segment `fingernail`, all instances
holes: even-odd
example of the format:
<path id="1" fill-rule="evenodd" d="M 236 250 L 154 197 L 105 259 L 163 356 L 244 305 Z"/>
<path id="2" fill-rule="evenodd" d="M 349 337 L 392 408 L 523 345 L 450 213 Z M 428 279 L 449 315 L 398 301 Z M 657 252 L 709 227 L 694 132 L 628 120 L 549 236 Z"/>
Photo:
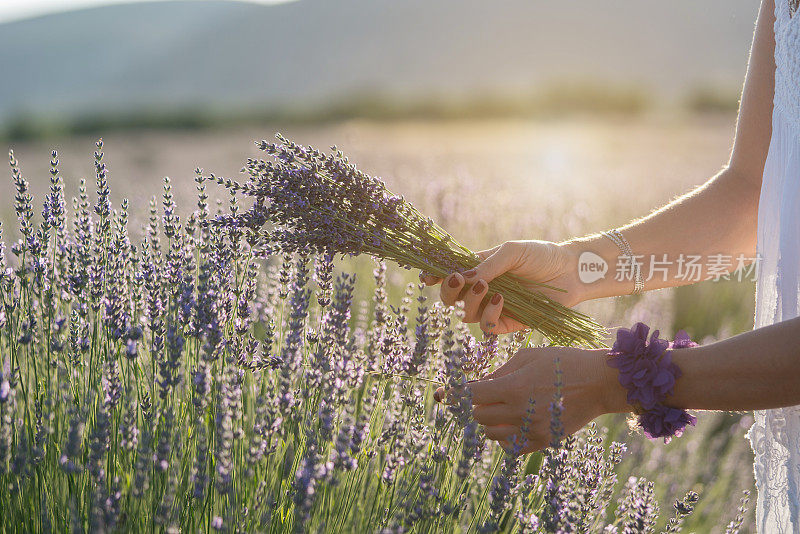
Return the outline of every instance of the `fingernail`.
<path id="1" fill-rule="evenodd" d="M 476 274 L 476 269 L 471 269 L 463 273 L 463 276 L 466 278 L 470 278 L 475 276 Z"/>
<path id="2" fill-rule="evenodd" d="M 460 283 L 456 275 L 452 275 L 449 281 L 448 282 L 449 287 L 454 288 L 459 287 Z"/>
<path id="3" fill-rule="evenodd" d="M 481 280 L 474 284 L 472 288 L 473 293 L 476 294 L 480 294 L 485 288 L 485 282 Z"/>
<path id="4" fill-rule="evenodd" d="M 496 293 L 491 299 L 491 304 L 496 305 L 500 303 L 502 297 L 500 293 Z"/>

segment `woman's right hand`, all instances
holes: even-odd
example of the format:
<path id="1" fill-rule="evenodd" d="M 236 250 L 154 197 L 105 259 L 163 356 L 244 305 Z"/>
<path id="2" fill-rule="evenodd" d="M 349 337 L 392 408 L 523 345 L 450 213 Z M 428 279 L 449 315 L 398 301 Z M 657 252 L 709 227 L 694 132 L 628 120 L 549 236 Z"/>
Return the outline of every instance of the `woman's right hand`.
<path id="1" fill-rule="evenodd" d="M 517 331 L 528 327 L 503 313 L 503 296 L 498 293 L 489 295 L 488 283 L 504 273 L 510 273 L 521 279 L 523 286 L 532 291 L 539 291 L 553 300 L 571 307 L 585 299 L 582 293 L 584 284 L 580 282 L 577 271 L 578 257 L 568 243 L 556 243 L 547 241 L 532 240 L 528 241 L 509 241 L 490 249 L 478 252 L 477 256 L 483 261 L 476 267 L 463 273 L 455 272 L 442 279 L 427 275 L 421 275 L 421 279 L 427 286 L 441 283 L 440 296 L 443 303 L 453 305 L 458 301 L 464 301 L 465 322 L 479 323 L 484 332 L 499 334 Z M 542 287 L 536 283 L 544 283 L 567 291 L 558 291 Z"/>

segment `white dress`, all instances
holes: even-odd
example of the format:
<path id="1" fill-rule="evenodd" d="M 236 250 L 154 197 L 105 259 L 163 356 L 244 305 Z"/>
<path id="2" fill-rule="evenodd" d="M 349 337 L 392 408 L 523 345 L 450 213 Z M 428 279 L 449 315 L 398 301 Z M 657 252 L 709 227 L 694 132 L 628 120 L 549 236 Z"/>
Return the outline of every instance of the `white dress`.
<path id="1" fill-rule="evenodd" d="M 790 0 L 775 0 L 775 89 L 771 140 L 763 176 L 758 215 L 757 252 L 761 258 L 756 289 L 755 328 L 798 317 L 800 304 L 800 11 L 791 14 Z M 755 411 L 755 421 L 748 434 L 755 456 L 754 472 L 758 490 L 756 517 L 758 531 L 764 534 L 800 534 L 800 406 L 786 408 Z"/>

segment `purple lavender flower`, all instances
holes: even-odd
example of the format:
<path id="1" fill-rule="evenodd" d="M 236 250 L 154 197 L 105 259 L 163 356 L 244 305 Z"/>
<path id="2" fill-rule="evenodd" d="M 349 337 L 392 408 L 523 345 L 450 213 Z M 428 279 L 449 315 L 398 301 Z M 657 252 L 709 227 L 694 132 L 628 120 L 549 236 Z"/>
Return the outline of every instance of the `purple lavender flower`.
<path id="1" fill-rule="evenodd" d="M 22 236 L 20 253 L 27 250 L 29 241 L 33 236 L 33 198 L 28 191 L 29 185 L 27 181 L 22 174 L 17 161 L 14 156 L 14 151 L 9 151 L 9 162 L 11 167 L 13 180 L 16 189 L 15 198 L 15 209 L 19 224 L 19 229 Z"/>
<path id="2" fill-rule="evenodd" d="M 214 452 L 216 472 L 216 489 L 222 494 L 227 494 L 231 489 L 233 477 L 233 463 L 234 433 L 233 412 L 230 401 L 229 381 L 223 380 L 219 387 L 218 400 L 219 407 L 216 416 L 216 431 Z"/>
<path id="3" fill-rule="evenodd" d="M 422 369 L 425 365 L 430 352 L 431 338 L 429 331 L 430 314 L 428 312 L 428 308 L 425 304 L 427 298 L 421 293 L 423 286 L 419 286 L 420 293 L 417 299 L 418 304 L 417 311 L 417 319 L 415 329 L 415 342 L 413 351 L 408 361 L 405 371 L 409 376 L 416 376 Z"/>
<path id="4" fill-rule="evenodd" d="M 489 494 L 489 517 L 482 527 L 482 531 L 487 532 L 495 532 L 499 530 L 500 526 L 500 521 L 504 512 L 510 507 L 510 503 L 512 496 L 512 490 L 516 486 L 520 467 L 520 460 L 517 455 L 506 453 L 504 456 L 500 472 L 492 481 L 492 485 Z"/>
<path id="5" fill-rule="evenodd" d="M 126 348 L 125 355 L 129 360 L 133 360 L 137 358 L 138 352 L 138 346 L 137 341 L 132 339 L 128 339 L 126 343 Z"/>
<path id="6" fill-rule="evenodd" d="M 673 506 L 675 510 L 675 514 L 669 521 L 663 534 L 677 534 L 681 530 L 680 528 L 685 518 L 692 513 L 699 499 L 699 495 L 695 491 L 690 491 L 680 500 L 676 500 Z"/>
<path id="7" fill-rule="evenodd" d="M 5 243 L 3 239 L 3 225 L 0 221 L 0 283 L 5 282 L 7 274 L 7 269 L 5 253 Z"/>
<path id="8" fill-rule="evenodd" d="M 181 371 L 182 358 L 185 345 L 185 340 L 178 330 L 178 326 L 170 321 L 166 328 L 166 343 L 165 352 L 158 360 L 160 380 L 159 382 L 161 399 L 166 399 L 170 392 L 180 384 L 182 375 Z M 156 342 L 159 347 L 164 343 L 159 336 L 155 337 L 159 338 Z"/>
<path id="9" fill-rule="evenodd" d="M 103 367 L 103 373 L 101 382 L 104 395 L 103 402 L 107 410 L 110 412 L 117 406 L 122 395 L 122 386 L 119 374 L 119 365 L 117 360 L 109 357 L 105 361 Z"/>
<path id="10" fill-rule="evenodd" d="M 358 462 L 351 454 L 351 449 L 353 442 L 353 426 L 350 421 L 344 421 L 341 425 L 335 441 L 333 450 L 331 454 L 331 459 L 334 469 L 342 471 L 350 471 L 358 468 Z"/>
<path id="11" fill-rule="evenodd" d="M 233 212 L 217 218 L 214 223 L 234 233 L 245 227 L 262 239 L 267 252 L 357 255 L 363 253 L 397 262 L 402 267 L 418 269 L 441 276 L 453 271 L 474 267 L 478 260 L 475 254 L 459 243 L 402 197 L 391 193 L 382 181 L 360 171 L 348 161 L 342 152 L 334 148 L 332 154 L 325 154 L 311 147 L 301 146 L 279 135 L 277 143 L 261 142 L 257 144 L 272 160 L 249 159 L 243 170 L 250 176 L 246 184 L 219 178 L 218 183 L 234 193 L 244 193 L 253 199 L 252 207 L 244 213 Z M 505 295 L 505 306 L 516 316 L 539 329 L 554 341 L 584 341 L 591 345 L 599 345 L 602 328 L 587 317 L 555 302 L 540 293 L 523 292 L 515 281 L 501 275 L 492 282 L 493 289 Z M 263 227 L 271 222 L 269 230 Z"/>
<path id="12" fill-rule="evenodd" d="M 179 489 L 179 469 L 170 469 L 167 473 L 164 490 L 153 520 L 155 524 L 161 526 L 167 532 L 173 532 L 177 531 L 176 511 L 174 509 L 175 505 L 176 495 Z M 181 461 L 181 441 L 179 435 L 174 435 L 171 448 L 175 457 L 175 463 L 180 465 Z"/>
<path id="13" fill-rule="evenodd" d="M 103 150 L 103 141 L 101 137 L 96 143 L 97 150 L 94 152 L 98 199 L 95 207 L 95 211 L 100 217 L 101 222 L 100 233 L 104 235 L 108 232 L 109 228 L 102 225 L 109 224 L 109 218 L 111 215 L 110 190 L 108 183 L 108 172 L 105 164 L 103 160 L 104 155 Z"/>
<path id="14" fill-rule="evenodd" d="M 360 453 L 366 441 L 369 434 L 370 428 L 369 416 L 365 415 L 361 416 L 354 426 L 353 428 L 350 449 L 353 455 Z"/>
<path id="15" fill-rule="evenodd" d="M 63 187 L 63 180 L 59 172 L 58 167 L 59 163 L 57 153 L 54 149 L 52 152 L 50 175 L 51 173 L 50 186 L 50 192 L 46 200 L 46 208 L 49 218 L 46 222 L 50 228 L 59 229 L 63 229 L 65 216 L 65 207 Z"/>
<path id="16" fill-rule="evenodd" d="M 120 428 L 121 437 L 120 442 L 121 447 L 130 451 L 135 451 L 139 440 L 139 429 L 137 423 L 137 403 L 133 392 L 129 388 L 126 392 L 125 397 L 127 400 L 124 414 Z"/>
<path id="17" fill-rule="evenodd" d="M 209 482 L 209 477 L 207 472 L 209 447 L 208 442 L 208 433 L 203 420 L 195 421 L 194 427 L 197 437 L 197 451 L 191 477 L 193 491 L 192 495 L 196 501 L 201 502 L 205 497 Z"/>
<path id="18" fill-rule="evenodd" d="M 146 495 L 151 483 L 151 474 L 153 463 L 153 446 L 155 435 L 154 418 L 149 405 L 149 397 L 145 397 L 140 404 L 143 412 L 142 438 L 139 443 L 134 470 L 134 481 L 132 485 L 132 492 L 134 497 L 141 498 Z"/>
<path id="19" fill-rule="evenodd" d="M 170 406 L 164 412 L 158 423 L 159 431 L 157 445 L 153 459 L 156 469 L 161 472 L 166 472 L 169 468 L 169 463 L 172 451 L 173 443 L 173 433 L 175 429 L 175 416 L 173 408 Z"/>
<path id="20" fill-rule="evenodd" d="M 314 278 L 318 285 L 319 291 L 317 296 L 318 304 L 323 308 L 330 304 L 332 285 L 333 259 L 333 254 L 326 253 L 317 257 L 315 264 Z"/>
<path id="21" fill-rule="evenodd" d="M 456 468 L 456 473 L 459 478 L 465 478 L 469 475 L 469 471 L 473 464 L 477 459 L 481 451 L 483 443 L 482 439 L 478 431 L 478 424 L 473 419 L 463 428 L 462 445 L 462 450 L 461 457 Z"/>
<path id="22" fill-rule="evenodd" d="M 303 533 L 310 518 L 310 513 L 317 496 L 317 485 L 325 481 L 332 469 L 332 464 L 328 462 L 320 462 L 318 446 L 313 434 L 309 433 L 307 439 L 306 452 L 297 470 L 293 486 L 293 500 L 295 504 L 295 531 Z"/>
<path id="23" fill-rule="evenodd" d="M 539 532 L 539 518 L 532 512 L 525 513 L 520 511 L 520 512 L 515 513 L 515 518 L 520 532 L 524 534 Z"/>
<path id="24" fill-rule="evenodd" d="M 69 410 L 70 416 L 66 443 L 59 461 L 61 467 L 67 474 L 76 474 L 82 471 L 82 467 L 79 462 L 83 454 L 83 438 L 85 423 L 82 416 L 76 407 L 71 406 Z"/>
<path id="25" fill-rule="evenodd" d="M 288 410 L 294 407 L 297 401 L 290 389 L 294 373 L 300 367 L 301 351 L 303 340 L 303 333 L 308 313 L 310 290 L 306 287 L 308 280 L 307 258 L 299 257 L 296 263 L 296 273 L 291 292 L 290 305 L 290 315 L 288 329 L 280 356 L 281 362 L 280 380 L 281 394 L 280 401 L 283 409 Z"/>
<path id="26" fill-rule="evenodd" d="M 97 485 L 101 485 L 105 483 L 106 478 L 105 463 L 105 457 L 109 447 L 111 424 L 105 407 L 103 403 L 98 403 L 96 411 L 96 415 L 94 427 L 91 432 L 89 443 L 89 456 L 87 464 L 89 472 Z"/>
<path id="27" fill-rule="evenodd" d="M 658 513 L 658 506 L 653 491 L 653 483 L 643 478 L 631 477 L 627 482 L 622 502 L 617 511 L 617 516 L 623 518 L 622 534 L 636 534 L 653 530 Z"/>
<path id="28" fill-rule="evenodd" d="M 11 391 L 11 386 L 7 376 L 6 377 L 2 369 L 0 369 L 0 403 L 4 403 L 8 402 L 10 397 Z"/>
<path id="29" fill-rule="evenodd" d="M 748 504 L 750 496 L 750 490 L 745 490 L 740 501 L 740 505 L 737 510 L 737 514 L 735 518 L 729 522 L 726 528 L 725 534 L 738 534 L 744 521 L 748 508 Z"/>
<path id="30" fill-rule="evenodd" d="M 279 299 L 284 300 L 288 297 L 289 291 L 289 285 L 292 275 L 292 255 L 288 253 L 284 253 L 279 273 L 280 286 L 279 293 Z"/>

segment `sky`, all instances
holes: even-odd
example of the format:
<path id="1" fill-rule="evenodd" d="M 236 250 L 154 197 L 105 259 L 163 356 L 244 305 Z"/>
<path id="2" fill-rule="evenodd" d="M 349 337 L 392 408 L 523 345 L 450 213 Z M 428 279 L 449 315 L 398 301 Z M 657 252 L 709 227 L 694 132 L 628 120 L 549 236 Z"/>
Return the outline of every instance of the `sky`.
<path id="1" fill-rule="evenodd" d="M 88 7 L 94 7 L 102 5 L 128 3 L 143 1 L 148 0 L 0 0 L 0 22 L 6 22 L 46 14 Z M 287 0 L 243 0 L 252 2 L 265 4 L 282 2 Z"/>

